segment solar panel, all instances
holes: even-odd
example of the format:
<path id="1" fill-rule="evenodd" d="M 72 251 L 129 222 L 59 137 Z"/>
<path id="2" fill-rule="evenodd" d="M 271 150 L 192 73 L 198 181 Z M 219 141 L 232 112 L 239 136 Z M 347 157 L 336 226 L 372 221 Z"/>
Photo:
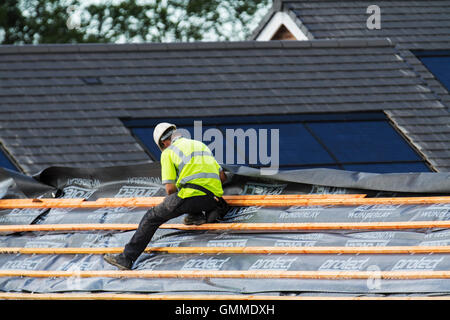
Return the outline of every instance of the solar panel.
<path id="1" fill-rule="evenodd" d="M 446 89 L 450 91 L 450 51 L 444 51 L 440 52 L 436 51 L 434 52 L 424 52 L 418 55 L 421 61 L 428 69 L 446 88 Z"/>
<path id="2" fill-rule="evenodd" d="M 0 148 L 0 167 L 8 169 L 15 171 L 19 171 L 18 170 L 15 165 L 11 162 L 5 152 Z"/>
<path id="3" fill-rule="evenodd" d="M 268 160 L 273 159 L 273 153 L 278 152 L 278 164 L 280 169 L 294 169 L 319 167 L 380 173 L 395 172 L 429 172 L 430 170 L 423 159 L 393 126 L 381 112 L 374 115 L 349 113 L 345 114 L 299 115 L 266 117 L 262 116 L 234 117 L 218 118 L 184 119 L 178 123 L 176 119 L 163 120 L 174 122 L 179 128 L 186 129 L 191 138 L 200 139 L 210 146 L 219 163 L 245 165 L 257 167 L 269 165 Z M 133 123 L 129 126 L 133 133 L 147 149 L 154 160 L 159 160 L 160 151 L 155 144 L 152 137 L 154 127 L 158 121 L 152 119 L 147 123 L 140 121 L 133 126 Z M 201 128 L 194 129 L 194 121 L 201 121 Z M 273 131 L 277 131 L 278 140 L 274 140 Z M 197 129 L 197 136 L 193 133 Z"/>

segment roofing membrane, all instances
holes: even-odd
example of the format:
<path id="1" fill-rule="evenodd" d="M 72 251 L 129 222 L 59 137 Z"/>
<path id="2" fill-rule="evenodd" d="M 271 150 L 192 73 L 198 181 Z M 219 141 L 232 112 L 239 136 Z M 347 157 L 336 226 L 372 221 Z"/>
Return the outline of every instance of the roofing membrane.
<path id="1" fill-rule="evenodd" d="M 18 204 L 16 208 L 2 209 L 0 215 L 0 299 L 16 294 L 131 294 L 131 298 L 166 296 L 222 295 L 244 297 L 248 295 L 279 297 L 330 296 L 408 296 L 413 295 L 448 296 L 450 289 L 450 266 L 448 221 L 450 217 L 450 199 L 447 195 L 449 174 L 440 173 L 400 175 L 392 174 L 370 174 L 331 170 L 293 170 L 288 175 L 262 176 L 250 168 L 225 166 L 230 179 L 225 186 L 225 193 L 231 207 L 220 223 L 198 226 L 182 226 L 182 216 L 169 221 L 158 230 L 148 248 L 135 263 L 132 271 L 120 271 L 103 260 L 102 253 L 120 251 L 134 233 L 134 229 L 152 201 L 156 202 L 165 194 L 159 176 L 159 163 L 90 169 L 55 167 L 44 170 L 34 177 L 25 176 L 5 170 L 0 170 L 0 207 L 11 200 L 43 199 L 27 203 L 43 206 L 47 198 L 56 198 L 66 202 L 85 199 L 83 207 L 39 208 Z M 97 203 L 111 197 L 117 202 L 115 206 L 103 207 Z M 23 231 L 19 227 L 44 227 L 39 231 Z M 51 225 L 61 227 L 53 232 L 44 228 Z M 129 198 L 143 199 L 131 206 Z M 128 229 L 113 229 L 113 226 L 129 225 Z M 271 204 L 277 197 L 285 202 L 281 204 Z M 430 189 L 423 189 L 427 181 Z"/>

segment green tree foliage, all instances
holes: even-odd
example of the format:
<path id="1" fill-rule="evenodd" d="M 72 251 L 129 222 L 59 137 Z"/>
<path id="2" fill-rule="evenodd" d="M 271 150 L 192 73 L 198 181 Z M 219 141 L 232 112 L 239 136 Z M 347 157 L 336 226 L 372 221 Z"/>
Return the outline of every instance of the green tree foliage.
<path id="1" fill-rule="evenodd" d="M 0 42 L 4 44 L 57 43 L 114 42 L 161 42 L 215 40 L 221 41 L 230 40 L 242 40 L 246 39 L 268 9 L 272 0 L 133 0 L 97 1 L 75 0 L 3 0 L 0 4 Z"/>

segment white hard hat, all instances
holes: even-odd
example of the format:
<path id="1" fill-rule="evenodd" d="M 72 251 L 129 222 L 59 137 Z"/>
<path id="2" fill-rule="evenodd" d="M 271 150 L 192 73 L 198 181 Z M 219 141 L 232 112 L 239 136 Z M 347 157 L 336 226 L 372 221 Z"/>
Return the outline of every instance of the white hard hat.
<path id="1" fill-rule="evenodd" d="M 160 142 L 170 137 L 170 134 L 166 137 L 164 136 L 170 133 L 174 130 L 176 130 L 176 125 L 170 123 L 164 122 L 158 124 L 155 128 L 153 132 L 153 135 L 154 141 L 160 149 L 161 151 L 162 149 Z"/>

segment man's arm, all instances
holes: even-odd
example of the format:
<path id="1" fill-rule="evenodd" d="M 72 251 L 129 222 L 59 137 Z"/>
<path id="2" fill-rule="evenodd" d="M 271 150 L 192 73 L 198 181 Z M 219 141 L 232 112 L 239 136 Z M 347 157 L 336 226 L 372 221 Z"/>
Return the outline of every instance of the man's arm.
<path id="1" fill-rule="evenodd" d="M 175 184 L 171 183 L 166 183 L 168 184 L 165 184 L 166 193 L 169 195 L 177 192 L 177 188 Z"/>
<path id="2" fill-rule="evenodd" d="M 175 167 L 168 151 L 169 150 L 164 150 L 161 155 L 161 178 L 162 182 L 165 186 L 165 188 L 167 195 L 173 194 L 173 193 L 177 192 L 176 184 L 175 183 L 177 179 L 177 175 Z"/>
<path id="3" fill-rule="evenodd" d="M 221 169 L 220 174 L 220 178 L 222 185 L 227 179 L 227 177 L 223 169 L 222 171 Z"/>

